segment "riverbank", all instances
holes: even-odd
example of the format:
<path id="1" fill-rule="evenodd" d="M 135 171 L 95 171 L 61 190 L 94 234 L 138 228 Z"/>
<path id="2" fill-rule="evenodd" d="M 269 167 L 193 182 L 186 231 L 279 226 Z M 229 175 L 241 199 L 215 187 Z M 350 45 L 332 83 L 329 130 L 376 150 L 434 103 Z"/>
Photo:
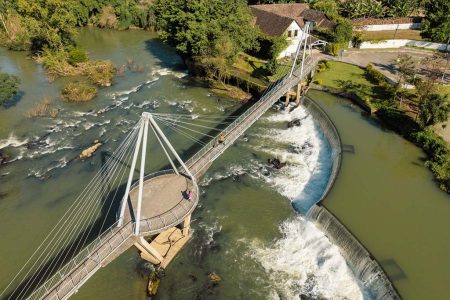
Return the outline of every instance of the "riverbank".
<path id="1" fill-rule="evenodd" d="M 433 173 L 440 188 L 450 194 L 450 146 L 430 128 L 426 127 L 421 127 L 417 122 L 417 116 L 418 112 L 412 113 L 410 107 L 417 107 L 417 103 L 413 103 L 412 99 L 402 105 L 392 100 L 392 86 L 384 79 L 383 75 L 371 67 L 366 69 L 348 64 L 337 62 L 328 62 L 314 78 L 312 83 L 316 84 L 316 89 L 330 92 L 338 96 L 342 96 L 348 98 L 391 128 L 408 140 L 420 147 L 428 154 L 428 160 L 424 163 Z"/>
<path id="2" fill-rule="evenodd" d="M 444 299 L 450 293 L 446 280 L 450 275 L 450 268 L 446 253 L 450 247 L 450 241 L 445 238 L 447 229 L 450 225 L 447 216 L 450 212 L 450 207 L 447 195 L 436 187 L 430 173 L 423 167 L 424 153 L 418 148 L 386 128 L 377 120 L 369 117 L 348 100 L 317 91 L 310 91 L 308 95 L 318 102 L 330 117 L 340 133 L 343 144 L 353 146 L 354 152 L 345 152 L 340 172 L 332 189 L 323 203 L 362 243 L 380 263 L 394 285 L 404 299 Z"/>

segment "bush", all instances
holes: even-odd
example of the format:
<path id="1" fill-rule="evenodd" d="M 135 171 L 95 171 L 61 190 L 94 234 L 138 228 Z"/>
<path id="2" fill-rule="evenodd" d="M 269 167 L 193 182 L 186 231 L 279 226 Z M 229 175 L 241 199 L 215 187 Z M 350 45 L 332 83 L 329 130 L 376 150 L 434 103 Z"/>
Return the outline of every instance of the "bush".
<path id="1" fill-rule="evenodd" d="M 84 102 L 92 100 L 96 95 L 97 91 L 96 87 L 84 82 L 78 82 L 76 83 L 70 83 L 64 86 L 61 96 L 64 99 L 68 101 L 79 102 Z"/>
<path id="2" fill-rule="evenodd" d="M 114 65 L 111 61 L 95 60 L 97 61 L 91 61 L 84 63 L 80 64 L 80 66 L 83 70 L 83 75 L 87 76 L 91 82 L 97 85 L 104 86 L 110 86 L 114 77 L 116 73 L 116 69 Z"/>
<path id="3" fill-rule="evenodd" d="M 345 44 L 341 43 L 328 43 L 326 47 L 326 51 L 330 54 L 334 56 L 338 56 L 339 55 L 341 50 L 345 48 Z"/>
<path id="4" fill-rule="evenodd" d="M 315 79 L 313 83 L 320 85 L 324 84 L 322 83 L 324 82 L 320 79 Z"/>
<path id="5" fill-rule="evenodd" d="M 17 94 L 18 88 L 19 88 L 20 80 L 17 76 L 8 74 L 6 73 L 0 73 L 0 104 L 8 100 Z"/>
<path id="6" fill-rule="evenodd" d="M 99 17 L 98 23 L 97 25 L 102 28 L 105 28 L 116 29 L 118 26 L 119 21 L 118 20 L 113 7 L 111 6 L 107 6 L 103 7 L 102 11 Z"/>
<path id="7" fill-rule="evenodd" d="M 47 97 L 43 97 L 42 100 L 26 113 L 26 116 L 30 118 L 43 117 L 47 117 L 56 118 L 58 114 L 58 110 L 57 109 L 51 108 L 51 102 L 49 98 Z"/>
<path id="8" fill-rule="evenodd" d="M 289 44 L 287 40 L 283 35 L 278 37 L 266 37 L 258 39 L 259 47 L 259 51 L 250 51 L 251 54 L 262 59 L 269 60 L 278 58 L 279 55 Z"/>
<path id="9" fill-rule="evenodd" d="M 69 52 L 68 56 L 68 60 L 69 64 L 74 65 L 75 65 L 79 63 L 86 62 L 88 59 L 87 53 L 84 49 L 80 48 L 74 48 Z"/>
<path id="10" fill-rule="evenodd" d="M 276 74 L 278 64 L 276 59 L 274 58 L 273 58 L 267 63 L 266 68 L 266 69 L 270 76 Z"/>
<path id="11" fill-rule="evenodd" d="M 366 72 L 371 79 L 375 81 L 379 84 L 385 83 L 387 82 L 385 77 L 382 73 L 377 70 L 370 64 L 368 64 L 366 68 Z"/>
<path id="12" fill-rule="evenodd" d="M 334 30 L 334 37 L 333 41 L 337 43 L 347 43 L 352 39 L 353 27 L 353 26 L 350 20 L 342 18 L 337 25 Z"/>
<path id="13" fill-rule="evenodd" d="M 320 72 L 325 71 L 325 70 L 330 68 L 331 66 L 331 64 L 327 61 L 322 61 L 318 64 L 318 68 L 317 71 Z"/>

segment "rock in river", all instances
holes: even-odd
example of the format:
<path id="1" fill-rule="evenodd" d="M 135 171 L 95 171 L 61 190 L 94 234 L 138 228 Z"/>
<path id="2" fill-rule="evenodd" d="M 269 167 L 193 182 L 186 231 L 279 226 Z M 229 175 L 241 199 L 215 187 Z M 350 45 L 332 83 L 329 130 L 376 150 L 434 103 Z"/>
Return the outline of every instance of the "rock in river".
<path id="1" fill-rule="evenodd" d="M 80 158 L 83 159 L 91 157 L 97 150 L 97 149 L 103 144 L 95 140 L 95 144 L 92 146 L 82 151 L 81 155 L 80 153 Z"/>

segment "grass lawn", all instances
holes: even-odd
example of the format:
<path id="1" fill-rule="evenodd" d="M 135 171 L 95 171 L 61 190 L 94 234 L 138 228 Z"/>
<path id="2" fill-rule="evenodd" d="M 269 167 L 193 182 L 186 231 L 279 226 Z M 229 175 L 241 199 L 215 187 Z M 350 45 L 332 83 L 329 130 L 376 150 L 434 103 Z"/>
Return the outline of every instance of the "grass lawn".
<path id="1" fill-rule="evenodd" d="M 442 95 L 446 95 L 447 97 L 447 99 L 450 103 L 450 86 L 448 85 L 438 85 L 438 86 L 437 90 L 438 94 Z"/>
<path id="2" fill-rule="evenodd" d="M 245 53 L 240 53 L 237 58 L 233 66 L 234 67 L 238 69 L 242 70 L 250 74 L 251 74 L 257 69 L 265 66 L 266 62 L 255 57 L 249 55 Z"/>
<path id="3" fill-rule="evenodd" d="M 360 85 L 367 88 L 367 93 L 371 95 L 370 90 L 374 85 L 373 83 L 366 79 L 366 74 L 365 69 L 360 67 L 345 63 L 332 61 L 329 60 L 330 68 L 320 72 L 317 72 L 313 79 L 319 81 L 321 85 L 337 89 L 342 89 L 345 82 L 351 81 L 353 84 Z"/>
<path id="4" fill-rule="evenodd" d="M 326 87 L 352 94 L 372 108 L 381 106 L 389 97 L 386 90 L 367 76 L 365 69 L 361 68 L 361 67 L 345 63 L 333 61 L 328 61 L 329 68 L 320 72 L 316 72 L 313 81 L 314 82 Z"/>
<path id="5" fill-rule="evenodd" d="M 265 69 L 267 62 L 252 56 L 245 53 L 240 53 L 237 58 L 232 67 L 228 70 L 230 74 L 232 74 L 240 78 L 261 86 L 267 86 L 268 81 L 275 81 L 279 79 L 285 75 L 289 72 L 292 66 L 293 60 L 280 60 L 275 74 L 268 77 L 265 73 Z"/>
<path id="6" fill-rule="evenodd" d="M 381 31 L 361 31 L 362 35 L 361 38 L 365 41 L 370 41 L 385 40 L 394 39 L 394 35 L 396 40 L 397 39 L 404 39 L 419 40 L 423 40 L 423 39 L 420 34 L 421 32 L 420 30 L 416 30 L 406 29 L 404 30 L 397 30 L 397 34 L 395 30 Z"/>

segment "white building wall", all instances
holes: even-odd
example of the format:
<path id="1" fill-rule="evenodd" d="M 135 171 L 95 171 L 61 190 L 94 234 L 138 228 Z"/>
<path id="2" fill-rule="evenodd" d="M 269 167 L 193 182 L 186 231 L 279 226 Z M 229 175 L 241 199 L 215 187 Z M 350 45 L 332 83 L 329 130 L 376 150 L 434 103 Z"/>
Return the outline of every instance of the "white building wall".
<path id="1" fill-rule="evenodd" d="M 289 42 L 289 44 L 286 48 L 286 49 L 282 51 L 278 57 L 278 59 L 288 56 L 290 56 L 296 53 L 303 32 L 302 30 L 296 21 L 293 21 L 289 27 L 287 29 L 284 34 Z M 292 31 L 292 36 L 288 38 L 288 31 Z M 298 33 L 296 37 L 293 36 L 295 31 L 296 29 Z"/>
<path id="2" fill-rule="evenodd" d="M 407 46 L 411 46 L 423 48 L 432 49 L 443 51 L 450 51 L 450 45 L 440 43 L 436 43 L 424 41 L 411 40 L 405 39 L 397 39 L 393 40 L 377 41 L 369 42 L 371 41 L 362 42 L 359 48 L 362 49 L 374 49 L 393 48 L 397 48 Z"/>
<path id="3" fill-rule="evenodd" d="M 421 23 L 405 23 L 401 24 L 389 24 L 371 25 L 361 26 L 363 27 L 358 26 L 354 26 L 354 30 L 357 31 L 378 31 L 404 29 L 420 29 L 421 27 Z"/>

